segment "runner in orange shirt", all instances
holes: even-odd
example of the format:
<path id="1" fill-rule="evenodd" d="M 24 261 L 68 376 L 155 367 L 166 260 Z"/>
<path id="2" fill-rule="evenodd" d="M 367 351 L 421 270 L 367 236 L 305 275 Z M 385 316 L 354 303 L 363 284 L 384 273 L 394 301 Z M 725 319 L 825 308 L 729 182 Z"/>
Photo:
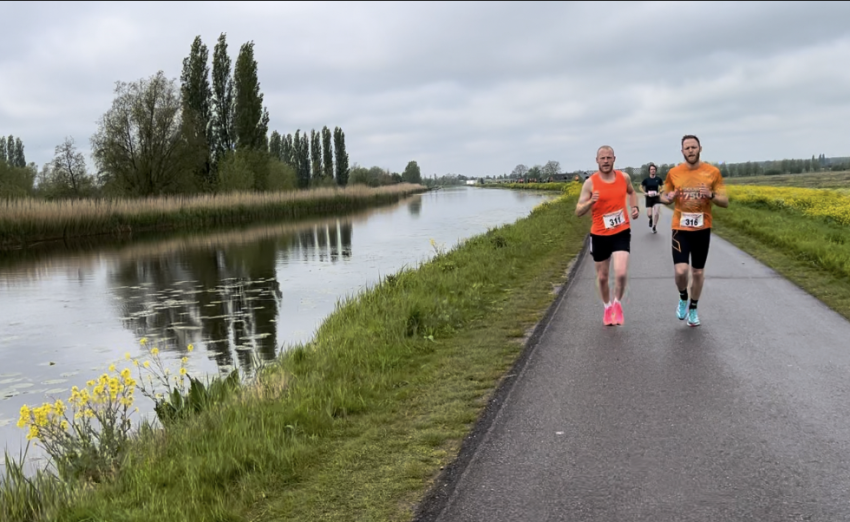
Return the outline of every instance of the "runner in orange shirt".
<path id="1" fill-rule="evenodd" d="M 693 327 L 701 325 L 696 308 L 704 282 L 704 269 L 708 254 L 712 222 L 712 203 L 726 209 L 729 203 L 722 176 L 716 167 L 700 161 L 701 145 L 698 138 L 692 135 L 687 135 L 682 138 L 682 151 L 685 161 L 669 171 L 664 184 L 665 193 L 660 196 L 661 202 L 665 204 L 675 203 L 672 224 L 672 249 L 675 272 L 675 280 L 680 296 L 677 311 L 677 319 L 684 320 L 687 316 L 687 324 Z M 688 291 L 689 269 L 692 281 L 690 293 L 690 306 L 688 306 Z"/>
<path id="2" fill-rule="evenodd" d="M 627 174 L 614 169 L 615 154 L 611 146 L 603 146 L 598 149 L 596 159 L 599 170 L 587 179 L 583 185 L 576 208 L 576 216 L 582 216 L 592 209 L 591 242 L 591 254 L 595 262 L 596 280 L 604 306 L 603 325 L 622 325 L 624 321 L 621 302 L 626 286 L 631 234 L 629 216 L 633 219 L 639 218 L 639 210 L 636 193 Z M 609 276 L 609 266 L 612 259 L 616 284 L 615 298 L 610 301 Z M 627 197 L 630 211 L 627 211 L 626 201 Z"/>

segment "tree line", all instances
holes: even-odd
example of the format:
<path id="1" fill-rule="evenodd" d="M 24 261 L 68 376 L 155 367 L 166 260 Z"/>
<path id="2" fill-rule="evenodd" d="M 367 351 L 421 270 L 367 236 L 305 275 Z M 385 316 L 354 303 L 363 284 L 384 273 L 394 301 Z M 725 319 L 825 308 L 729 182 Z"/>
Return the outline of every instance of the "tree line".
<path id="1" fill-rule="evenodd" d="M 751 161 L 747 162 L 731 163 L 708 162 L 720 170 L 723 177 L 738 177 L 791 174 L 812 173 L 828 171 L 839 171 L 850 170 L 850 158 L 828 158 L 823 153 L 808 159 L 789 159 L 755 162 Z M 634 177 L 637 172 L 642 178 L 649 176 L 649 163 L 645 163 L 638 169 L 631 167 L 622 170 Z M 677 164 L 666 164 L 656 165 L 659 177 L 665 178 L 670 169 Z"/>
<path id="2" fill-rule="evenodd" d="M 85 159 L 70 136 L 54 149 L 54 158 L 38 171 L 34 164 L 26 165 L 21 139 L 0 139 L 0 165 L 0 197 L 34 195 L 52 198 L 104 196 L 139 197 L 172 194 L 216 193 L 238 190 L 291 190 L 327 186 L 345 186 L 351 182 L 376 186 L 404 181 L 421 182 L 418 165 L 411 161 L 403 174 L 378 175 L 375 169 L 350 168 L 344 133 L 340 127 L 283 134 L 275 131 L 268 135 L 269 115 L 260 86 L 253 41 L 242 44 L 234 64 L 229 56 L 226 34 L 222 32 L 214 46 L 211 61 L 209 50 L 200 37 L 195 38 L 185 59 L 179 80 L 167 78 L 162 71 L 134 82 L 116 82 L 112 105 L 97 122 L 97 130 L 90 140 L 95 172 L 87 170 Z M 24 170 L 13 172 L 6 167 Z"/>

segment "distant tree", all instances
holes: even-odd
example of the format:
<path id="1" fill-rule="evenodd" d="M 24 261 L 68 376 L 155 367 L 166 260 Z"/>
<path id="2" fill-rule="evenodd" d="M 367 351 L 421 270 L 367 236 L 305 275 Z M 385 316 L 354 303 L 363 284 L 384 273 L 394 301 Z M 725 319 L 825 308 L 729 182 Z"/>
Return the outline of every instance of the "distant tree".
<path id="1" fill-rule="evenodd" d="M 298 181 L 295 169 L 287 163 L 272 158 L 269 162 L 268 189 L 275 191 L 285 191 L 296 190 L 298 187 Z"/>
<path id="2" fill-rule="evenodd" d="M 321 134 L 312 129 L 310 137 L 310 149 L 311 171 L 311 176 L 314 184 L 321 184 L 324 171 L 322 165 Z"/>
<path id="3" fill-rule="evenodd" d="M 528 172 L 528 167 L 523 164 L 518 164 L 513 170 L 511 174 L 511 178 L 524 178 Z"/>
<path id="4" fill-rule="evenodd" d="M 559 162 L 550 160 L 541 168 L 543 176 L 547 178 L 555 175 L 560 173 L 561 168 Z"/>
<path id="5" fill-rule="evenodd" d="M 257 73 L 257 63 L 254 57 L 254 42 L 249 42 L 242 45 L 236 61 L 233 78 L 234 92 L 234 108 L 233 117 L 237 148 L 248 148 L 258 150 L 268 150 L 267 136 L 269 117 L 268 111 L 263 106 L 263 95 L 260 91 L 260 85 Z"/>
<path id="6" fill-rule="evenodd" d="M 6 163 L 7 161 L 7 154 L 6 150 L 7 148 L 6 141 L 4 138 L 0 137 L 0 162 L 2 162 Z"/>
<path id="7" fill-rule="evenodd" d="M 330 129 L 326 126 L 324 126 L 321 132 L 323 165 L 323 176 L 328 180 L 334 180 L 333 152 L 331 143 L 332 137 Z"/>
<path id="8" fill-rule="evenodd" d="M 635 171 L 636 170 L 632 167 L 628 167 L 624 169 L 624 172 L 630 176 L 630 177 L 634 177 Z"/>
<path id="9" fill-rule="evenodd" d="M 223 157 L 218 169 L 219 179 L 218 183 L 220 192 L 225 192 L 248 191 L 252 189 L 255 183 L 253 171 L 246 153 L 247 151 L 239 150 L 229 152 Z"/>
<path id="10" fill-rule="evenodd" d="M 53 160 L 46 165 L 39 184 L 40 191 L 48 193 L 50 197 L 81 197 L 90 195 L 94 186 L 94 179 L 87 172 L 84 156 L 76 148 L 73 138 L 67 136 L 63 143 L 56 146 Z"/>
<path id="11" fill-rule="evenodd" d="M 7 161 L 10 166 L 15 166 L 16 152 L 16 145 L 15 141 L 14 136 L 10 134 L 6 140 Z M 2 136 L 0 140 L 3 140 Z"/>
<path id="12" fill-rule="evenodd" d="M 293 138 L 292 134 L 288 134 L 282 137 L 281 142 L 281 153 L 280 160 L 294 167 L 293 150 Z"/>
<path id="13" fill-rule="evenodd" d="M 19 137 L 15 139 L 15 153 L 13 163 L 14 166 L 21 168 L 26 168 L 27 164 L 24 152 L 24 146 L 21 139 Z"/>
<path id="14" fill-rule="evenodd" d="M 542 167 L 539 165 L 535 165 L 528 170 L 527 174 L 529 179 L 540 179 L 542 176 Z"/>
<path id="15" fill-rule="evenodd" d="M 30 196 L 33 190 L 33 186 L 36 175 L 36 169 L 32 163 L 26 167 L 17 167 L 5 162 L 0 162 L 0 198 L 17 198 Z"/>
<path id="16" fill-rule="evenodd" d="M 406 167 L 401 175 L 401 181 L 409 183 L 422 184 L 421 171 L 416 161 L 410 161 Z"/>
<path id="17" fill-rule="evenodd" d="M 181 135 L 181 107 L 179 91 L 174 80 L 170 80 L 160 71 L 151 77 L 132 83 L 116 82 L 115 97 L 112 106 L 98 121 L 98 129 L 91 139 L 93 159 L 103 182 L 123 194 L 135 196 L 146 196 L 186 191 L 187 181 L 191 184 L 191 172 L 187 177 L 186 147 Z"/>
<path id="18" fill-rule="evenodd" d="M 282 148 L 283 142 L 281 136 L 277 131 L 273 131 L 270 138 L 269 143 L 269 154 L 274 158 L 278 160 L 282 160 Z"/>
<path id="19" fill-rule="evenodd" d="M 234 108 L 233 91 L 233 79 L 231 73 L 231 61 L 227 53 L 226 33 L 221 33 L 214 50 L 212 73 L 212 88 L 213 92 L 211 122 L 212 126 L 211 133 L 215 153 L 214 160 L 218 161 L 225 153 L 235 148 L 235 141 L 233 115 Z"/>
<path id="20" fill-rule="evenodd" d="M 211 108 L 212 98 L 212 91 L 209 80 L 210 70 L 208 64 L 209 55 L 207 47 L 203 44 L 200 36 L 196 36 L 191 46 L 189 56 L 183 60 L 183 69 L 181 75 L 181 90 L 183 134 L 188 146 L 196 155 L 193 171 L 198 187 L 209 191 L 214 187 L 215 177 L 212 162 L 213 151 L 211 138 L 209 134 L 212 114 Z"/>
<path id="21" fill-rule="evenodd" d="M 335 127 L 334 132 L 334 147 L 336 176 L 337 184 L 343 187 L 348 184 L 349 170 L 349 159 L 345 147 L 345 138 L 344 133 L 340 127 Z"/>
<path id="22" fill-rule="evenodd" d="M 296 169 L 298 176 L 298 188 L 305 189 L 310 186 L 310 167 L 309 148 L 308 137 L 306 132 L 301 136 L 300 130 L 297 130 L 294 139 L 296 162 Z"/>

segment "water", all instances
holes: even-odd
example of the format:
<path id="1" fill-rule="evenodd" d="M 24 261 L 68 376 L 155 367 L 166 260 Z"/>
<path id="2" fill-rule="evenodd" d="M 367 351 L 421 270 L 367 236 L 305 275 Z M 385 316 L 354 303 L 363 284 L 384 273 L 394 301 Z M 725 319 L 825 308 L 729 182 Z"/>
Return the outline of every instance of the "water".
<path id="1" fill-rule="evenodd" d="M 138 342 L 146 336 L 149 348 L 158 346 L 164 359 L 176 369 L 179 359 L 187 355 L 190 375 L 209 375 L 228 372 L 234 368 L 249 374 L 256 360 L 269 360 L 286 348 L 309 340 L 340 299 L 358 294 L 386 275 L 428 259 L 435 254 L 431 239 L 448 250 L 464 239 L 525 216 L 549 195 L 531 192 L 458 187 L 417 195 L 394 205 L 347 216 L 297 223 L 266 224 L 242 229 L 176 235 L 83 249 L 32 253 L 0 254 L 0 441 L 15 456 L 25 442 L 23 431 L 15 426 L 21 405 L 38 405 L 47 400 L 67 399 L 71 386 L 81 386 L 105 372 L 111 364 L 127 368 L 125 353 L 141 358 L 148 352 Z M 192 342 L 196 350 L 189 353 L 186 346 Z"/>

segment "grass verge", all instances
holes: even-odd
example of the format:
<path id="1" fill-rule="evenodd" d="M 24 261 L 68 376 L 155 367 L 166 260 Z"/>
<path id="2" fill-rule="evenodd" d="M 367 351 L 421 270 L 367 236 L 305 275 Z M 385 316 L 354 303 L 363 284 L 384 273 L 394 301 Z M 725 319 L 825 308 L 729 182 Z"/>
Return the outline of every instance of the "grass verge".
<path id="1" fill-rule="evenodd" d="M 320 216 L 330 213 L 357 210 L 383 204 L 393 203 L 406 196 L 428 190 L 420 185 L 403 183 L 379 188 L 352 186 L 344 188 L 323 188 L 301 191 L 258 193 L 236 193 L 214 196 L 165 197 L 131 200 L 84 200 L 46 201 L 31 199 L 6 200 L 0 207 L 0 250 L 22 248 L 37 242 L 62 240 L 103 235 L 127 235 L 133 233 L 191 228 L 196 229 L 240 224 L 271 219 L 294 219 Z"/>
<path id="2" fill-rule="evenodd" d="M 340 304 L 319 330 L 313 342 L 290 351 L 232 401 L 160 432 L 145 432 L 128 453 L 119 471 L 108 482 L 56 498 L 56 504 L 43 506 L 42 519 L 65 521 L 176 521 L 229 520 L 354 521 L 408 520 L 441 468 L 454 460 L 464 436 L 472 429 L 497 384 L 521 353 L 526 332 L 541 318 L 555 297 L 554 286 L 564 283 L 567 266 L 581 250 L 590 222 L 574 217 L 575 197 L 563 197 L 535 208 L 529 217 L 474 238 L 421 266 L 386 277 L 379 285 Z"/>
<path id="3" fill-rule="evenodd" d="M 845 317 L 850 321 L 850 229 L 846 226 L 805 216 L 801 212 L 790 209 L 780 211 L 767 207 L 751 206 L 735 201 L 734 196 L 728 209 L 716 209 L 713 214 L 713 231 L 773 269 Z"/>
<path id="4" fill-rule="evenodd" d="M 817 173 L 793 174 L 769 176 L 735 177 L 725 178 L 724 182 L 730 185 L 756 185 L 761 186 L 784 187 L 825 188 L 846 189 L 850 189 L 850 172 L 821 172 Z"/>

